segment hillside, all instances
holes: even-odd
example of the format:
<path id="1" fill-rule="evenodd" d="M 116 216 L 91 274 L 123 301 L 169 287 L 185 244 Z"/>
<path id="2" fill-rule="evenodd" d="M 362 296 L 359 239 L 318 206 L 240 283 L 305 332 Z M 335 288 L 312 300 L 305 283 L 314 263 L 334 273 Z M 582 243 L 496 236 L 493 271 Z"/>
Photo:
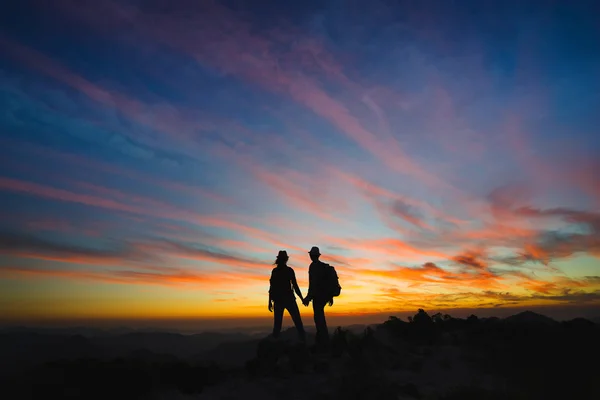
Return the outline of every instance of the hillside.
<path id="1" fill-rule="evenodd" d="M 518 314 L 505 318 L 505 321 L 513 323 L 530 324 L 535 324 L 554 325 L 558 324 L 558 322 L 546 316 L 530 311 L 525 311 Z"/>
<path id="2" fill-rule="evenodd" d="M 338 328 L 332 334 L 331 352 L 324 354 L 315 354 L 295 341 L 295 330 L 287 329 L 279 340 L 232 334 L 209 334 L 187 335 L 156 333 L 130 333 L 105 337 L 4 333 L 0 341 L 5 367 L 15 360 L 26 359 L 29 364 L 20 363 L 21 371 L 14 369 L 4 385 L 11 392 L 35 398 L 59 397 L 70 398 L 245 399 L 249 398 L 278 399 L 283 397 L 298 399 L 508 399 L 599 398 L 600 393 L 595 381 L 600 372 L 596 361 L 600 356 L 600 326 L 582 318 L 559 323 L 542 315 L 526 312 L 503 319 L 493 318 L 479 319 L 474 316 L 464 319 L 429 315 L 421 309 L 410 322 L 393 317 L 378 325 L 349 329 Z"/>

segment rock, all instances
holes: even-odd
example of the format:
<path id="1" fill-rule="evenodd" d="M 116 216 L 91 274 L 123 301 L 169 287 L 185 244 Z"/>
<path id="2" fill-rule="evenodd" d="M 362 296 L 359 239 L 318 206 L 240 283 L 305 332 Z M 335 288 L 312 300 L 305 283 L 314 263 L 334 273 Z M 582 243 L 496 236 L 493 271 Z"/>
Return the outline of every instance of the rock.
<path id="1" fill-rule="evenodd" d="M 314 367 L 314 371 L 318 373 L 323 373 L 328 371 L 329 369 L 329 362 L 325 360 L 319 360 L 315 362 Z"/>
<path id="2" fill-rule="evenodd" d="M 304 344 L 299 342 L 294 343 L 288 340 L 274 339 L 270 337 L 260 341 L 257 347 L 256 358 L 246 363 L 246 369 L 251 377 L 275 375 L 279 376 L 305 372 L 310 361 L 310 357 Z"/>

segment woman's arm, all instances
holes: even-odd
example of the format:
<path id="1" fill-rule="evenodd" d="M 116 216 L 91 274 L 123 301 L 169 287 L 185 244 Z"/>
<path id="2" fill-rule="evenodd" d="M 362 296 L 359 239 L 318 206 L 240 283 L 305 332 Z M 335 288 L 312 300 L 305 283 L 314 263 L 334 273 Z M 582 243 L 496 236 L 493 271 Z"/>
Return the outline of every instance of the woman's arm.
<path id="1" fill-rule="evenodd" d="M 291 279 L 294 291 L 299 297 L 303 302 L 304 298 L 305 297 L 303 297 L 300 289 L 297 283 L 295 272 L 290 267 L 291 271 Z"/>

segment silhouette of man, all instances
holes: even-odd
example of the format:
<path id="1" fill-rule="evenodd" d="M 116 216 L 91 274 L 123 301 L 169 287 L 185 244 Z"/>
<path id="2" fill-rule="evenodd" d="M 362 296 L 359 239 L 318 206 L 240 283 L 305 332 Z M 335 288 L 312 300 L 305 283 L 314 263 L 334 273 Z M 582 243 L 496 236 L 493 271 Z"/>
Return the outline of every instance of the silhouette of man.
<path id="1" fill-rule="evenodd" d="M 324 308 L 326 304 L 333 305 L 333 297 L 328 293 L 327 282 L 327 275 L 326 265 L 318 259 L 321 255 L 318 247 L 313 246 L 309 252 L 312 262 L 309 267 L 309 285 L 308 294 L 302 303 L 307 307 L 311 300 L 313 304 L 314 320 L 316 328 L 316 349 L 320 351 L 326 350 L 329 346 L 329 335 L 325 315 Z"/>
<path id="2" fill-rule="evenodd" d="M 286 264 L 289 259 L 286 250 L 280 250 L 275 262 L 276 267 L 272 271 L 270 280 L 269 299 L 268 311 L 273 312 L 274 307 L 274 317 L 273 338 L 279 337 L 281 330 L 284 310 L 287 309 L 297 330 L 300 340 L 305 343 L 305 333 L 299 310 L 292 288 L 303 302 L 304 300 L 297 282 L 294 270 Z"/>

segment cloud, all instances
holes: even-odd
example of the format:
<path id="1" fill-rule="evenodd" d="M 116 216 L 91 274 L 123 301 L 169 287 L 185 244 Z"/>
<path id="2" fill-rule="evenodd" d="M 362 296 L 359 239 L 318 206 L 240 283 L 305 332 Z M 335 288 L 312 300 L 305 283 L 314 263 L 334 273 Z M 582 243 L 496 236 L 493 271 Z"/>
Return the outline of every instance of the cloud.
<path id="1" fill-rule="evenodd" d="M 112 177 L 124 177 L 137 184 L 141 182 L 153 186 L 158 186 L 169 192 L 173 192 L 180 196 L 189 196 L 200 199 L 210 199 L 216 202 L 224 204 L 235 205 L 234 199 L 230 198 L 197 184 L 190 184 L 178 181 L 179 177 L 170 177 L 161 179 L 157 174 L 151 175 L 144 172 L 113 163 L 109 163 L 89 156 L 84 156 L 72 153 L 63 152 L 46 146 L 41 146 L 33 143 L 18 141 L 6 138 L 0 138 L 0 143 L 6 146 L 11 146 L 17 152 L 35 156 L 41 160 L 47 160 L 55 165 L 60 165 L 66 168 L 72 168 L 83 169 L 97 173 L 106 174 Z"/>
<path id="2" fill-rule="evenodd" d="M 534 296 L 533 298 L 540 300 L 552 301 L 563 302 L 567 302 L 573 304 L 596 303 L 600 302 L 600 289 L 592 292 L 578 291 L 573 292 L 572 290 L 565 289 L 562 294 L 557 295 L 545 296 Z"/>
<path id="3" fill-rule="evenodd" d="M 479 252 L 473 251 L 468 251 L 464 253 L 453 257 L 452 260 L 461 265 L 468 267 L 474 268 L 480 270 L 487 269 L 488 265 L 486 261 L 483 260 L 483 254 Z"/>
<path id="4" fill-rule="evenodd" d="M 7 277 L 17 277 L 21 276 L 28 277 L 71 279 L 77 281 L 91 281 L 115 284 L 134 285 L 154 285 L 171 287 L 175 286 L 179 288 L 189 286 L 193 288 L 200 288 L 210 291 L 214 289 L 233 287 L 247 287 L 249 282 L 263 283 L 268 281 L 268 277 L 257 275 L 228 273 L 224 272 L 214 273 L 198 272 L 174 268 L 155 268 L 151 270 L 138 269 L 134 270 L 128 269 L 94 271 L 82 270 L 48 269 L 28 267 L 13 267 L 1 266 L 0 271 L 0 276 Z"/>
<path id="5" fill-rule="evenodd" d="M 299 172 L 288 170 L 284 168 L 278 168 L 274 173 L 272 169 L 255 164 L 244 163 L 253 173 L 255 177 L 269 187 L 286 202 L 289 202 L 296 209 L 313 215 L 319 218 L 335 222 L 340 221 L 333 214 L 336 210 L 345 209 L 343 201 L 338 201 L 338 206 L 327 204 L 327 196 L 323 193 L 319 193 L 316 189 L 320 187 L 317 181 L 321 180 Z"/>
<path id="6" fill-rule="evenodd" d="M 586 282 L 587 282 L 591 284 L 600 284 L 600 276 L 585 276 L 584 278 Z"/>
<path id="7" fill-rule="evenodd" d="M 363 295 L 385 280 L 399 286 L 380 293 L 411 304 L 519 304 L 575 295 L 565 288 L 589 291 L 598 277 L 566 279 L 552 263 L 581 254 L 600 255 L 598 211 L 577 211 L 590 200 L 569 189 L 577 186 L 591 198 L 600 192 L 594 159 L 568 166 L 528 160 L 544 153 L 554 134 L 537 143 L 529 143 L 499 122 L 506 104 L 522 105 L 522 90 L 495 92 L 505 78 L 489 71 L 481 57 L 462 53 L 453 59 L 418 49 L 420 40 L 440 51 L 439 28 L 432 43 L 409 21 L 417 42 L 390 40 L 407 27 L 387 26 L 375 42 L 342 18 L 333 25 L 363 40 L 356 44 L 313 35 L 285 20 L 262 27 L 247 18 L 254 14 L 216 2 L 184 2 L 173 8 L 163 0 L 151 3 L 110 1 L 82 3 L 68 0 L 40 5 L 57 17 L 71 16 L 105 42 L 119 40 L 117 52 L 124 68 L 107 71 L 92 52 L 76 63 L 64 54 L 54 56 L 0 35 L 0 47 L 20 70 L 0 82 L 6 86 L 6 120 L 14 131 L 6 133 L 75 149 L 79 143 L 59 143 L 61 134 L 113 147 L 90 148 L 88 153 L 107 152 L 103 161 L 22 144 L 10 171 L 0 178 L 0 190 L 37 197 L 32 201 L 48 211 L 55 201 L 86 206 L 85 211 L 120 221 L 97 237 L 73 238 L 83 226 L 31 218 L 19 228 L 64 231 L 65 242 L 33 236 L 0 250 L 21 257 L 65 262 L 63 269 L 52 272 L 22 268 L 21 273 L 39 276 L 57 275 L 118 282 L 160 282 L 217 285 L 217 278 L 203 271 L 157 268 L 153 265 L 221 265 L 236 285 L 244 275 L 257 276 L 270 268 L 271 257 L 282 247 L 306 261 L 306 252 L 312 242 L 346 249 L 323 257 L 336 266 L 347 283 L 342 285 Z M 165 172 L 165 165 L 183 165 L 189 157 L 202 167 Z M 572 199 L 578 206 L 539 208 L 540 198 L 545 203 Z M 100 241 L 112 232 L 125 240 L 119 245 Z M 115 150 L 134 157 L 116 156 L 130 165 L 112 163 Z M 208 182 L 232 195 L 226 196 L 199 183 Z M 512 142 L 511 155 L 501 147 L 507 135 Z M 69 271 L 76 263 L 87 264 L 86 271 Z M 107 265 L 115 268 L 104 272 L 89 267 Z M 141 77 L 130 79 L 126 70 L 135 70 Z M 525 164 L 512 165 L 513 152 Z M 553 276 L 542 280 L 532 270 Z M 467 44 L 466 53 L 483 47 Z M 45 161 L 32 167 L 27 158 Z M 39 135 L 55 130 L 57 137 Z M 90 243 L 90 249 L 72 243 Z M 321 32 L 338 31 L 324 26 Z M 489 291 L 488 295 L 469 292 Z"/>
<path id="8" fill-rule="evenodd" d="M 434 284 L 442 286 L 470 286 L 480 288 L 501 288 L 507 286 L 500 282 L 501 278 L 495 274 L 489 271 L 461 272 L 454 272 L 448 271 L 431 262 L 427 262 L 421 266 L 415 268 L 398 266 L 390 270 L 360 270 L 360 274 L 367 276 L 374 276 L 406 282 L 411 287 L 416 287 L 426 284 Z"/>
<path id="9" fill-rule="evenodd" d="M 0 189 L 20 193 L 24 193 L 44 198 L 86 205 L 104 209 L 169 220 L 175 220 L 205 226 L 223 228 L 247 235 L 255 239 L 262 240 L 281 248 L 293 247 L 277 239 L 277 237 L 260 229 L 248 226 L 212 215 L 202 215 L 154 200 L 136 196 L 130 196 L 116 190 L 81 182 L 77 185 L 97 192 L 100 196 L 72 192 L 64 189 L 53 188 L 45 185 L 8 178 L 0 177 Z"/>
<path id="10" fill-rule="evenodd" d="M 392 310 L 398 310 L 399 305 L 404 310 L 414 310 L 418 308 L 438 309 L 450 309 L 490 307 L 498 308 L 514 305 L 521 307 L 529 307 L 547 304 L 569 304 L 573 305 L 600 304 L 600 290 L 590 291 L 579 290 L 575 291 L 564 289 L 558 293 L 546 294 L 541 293 L 529 294 L 518 294 L 513 292 L 488 290 L 476 291 L 460 291 L 452 293 L 436 294 L 412 292 L 399 290 L 398 288 L 380 288 L 376 297 L 384 301 L 374 301 L 380 308 L 388 307 Z"/>
<path id="11" fill-rule="evenodd" d="M 425 229 L 432 229 L 432 227 L 421 218 L 419 216 L 417 211 L 411 206 L 404 202 L 400 200 L 395 200 L 391 206 L 391 210 L 393 214 L 414 225 L 420 228 Z"/>
<path id="12" fill-rule="evenodd" d="M 140 259 L 141 254 L 135 252 L 125 246 L 115 246 L 102 249 L 88 248 L 54 242 L 47 240 L 29 234 L 0 232 L 0 254 L 22 257 L 28 257 L 67 262 L 87 264 L 113 264 L 122 262 L 124 260 L 131 260 Z"/>
<path id="13" fill-rule="evenodd" d="M 172 258 L 181 258 L 195 260 L 218 265 L 231 267 L 232 271 L 241 276 L 254 275 L 260 271 L 268 270 L 273 267 L 270 262 L 242 257 L 220 249 L 210 249 L 169 241 L 131 241 L 117 244 L 113 242 L 103 248 L 83 247 L 61 242 L 47 240 L 30 234 L 2 232 L 0 236 L 0 254 L 23 258 L 33 258 L 48 261 L 59 261 L 65 263 L 80 265 L 93 265 L 119 267 L 128 266 L 137 269 L 126 273 L 132 276 L 136 274 L 147 276 L 156 272 L 155 264 L 166 264 L 172 262 Z M 110 275 L 115 279 L 123 275 L 124 271 Z M 222 271 L 225 276 L 233 276 L 230 272 Z M 158 268 L 159 272 L 163 272 L 163 268 Z M 80 271 L 82 274 L 91 272 Z M 173 276 L 172 282 L 176 281 Z"/>
<path id="14" fill-rule="evenodd" d="M 515 214 L 523 217 L 536 218 L 559 218 L 569 223 L 577 223 L 587 225 L 594 231 L 600 231 L 600 214 L 593 212 L 574 210 L 566 208 L 539 209 L 532 207 L 519 207 L 514 210 Z"/>
<path id="15" fill-rule="evenodd" d="M 519 160 L 526 170 L 533 175 L 537 184 L 542 183 L 547 188 L 562 186 L 569 190 L 578 189 L 592 198 L 595 204 L 599 204 L 600 200 L 600 179 L 597 172 L 600 168 L 600 163 L 594 155 L 586 156 L 582 150 L 576 151 L 571 147 L 572 142 L 563 143 L 558 153 L 552 155 L 551 159 L 544 159 L 541 155 L 530 151 L 535 147 L 531 135 L 523 127 L 526 118 L 524 114 L 526 110 L 520 109 L 510 113 L 507 119 L 507 137 L 512 150 L 517 154 Z"/>
<path id="16" fill-rule="evenodd" d="M 490 204 L 492 215 L 496 220 L 500 221 L 508 219 L 513 220 L 515 216 L 513 210 L 517 204 L 531 201 L 533 197 L 533 191 L 530 185 L 523 183 L 514 183 L 512 184 L 507 184 L 496 188 L 491 191 L 487 197 Z"/>
<path id="17" fill-rule="evenodd" d="M 329 237 L 328 242 L 333 244 L 352 249 L 359 252 L 364 252 L 371 255 L 371 257 L 381 256 L 386 257 L 388 261 L 401 261 L 419 259 L 426 257 L 437 259 L 447 259 L 446 253 L 414 246 L 399 239 L 393 238 L 369 239 L 349 239 L 334 237 Z"/>
<path id="18" fill-rule="evenodd" d="M 398 173 L 408 175 L 419 181 L 449 191 L 460 192 L 446 181 L 428 171 L 405 152 L 395 137 L 374 132 L 366 128 L 353 111 L 357 108 L 372 110 L 372 103 L 366 104 L 359 100 L 349 101 L 357 96 L 347 96 L 344 101 L 335 98 L 322 87 L 317 78 L 330 77 L 345 90 L 358 94 L 363 88 L 348 79 L 335 59 L 316 38 L 299 35 L 289 23 L 279 25 L 267 31 L 253 29 L 251 24 L 226 6 L 214 3 L 187 4 L 185 15 L 175 11 L 110 2 L 101 6 L 90 4 L 84 6 L 64 8 L 66 13 L 78 19 L 85 20 L 90 26 L 108 34 L 122 32 L 143 44 L 164 44 L 194 58 L 200 64 L 259 86 L 273 93 L 285 95 L 327 121 L 341 133 Z M 104 17 L 102 21 L 92 16 L 100 11 Z"/>
<path id="19" fill-rule="evenodd" d="M 118 211 L 128 212 L 136 214 L 142 213 L 142 211 L 136 207 L 120 203 L 109 199 L 92 196 L 84 194 L 75 193 L 62 189 L 54 188 L 49 186 L 8 178 L 0 177 L 0 189 L 10 191 L 30 194 L 40 197 L 69 202 L 77 203 L 85 205 L 108 209 Z"/>
<path id="20" fill-rule="evenodd" d="M 364 179 L 359 176 L 353 175 L 341 170 L 333 170 L 334 174 L 340 178 L 352 184 L 364 194 L 370 201 L 378 201 L 374 204 L 378 205 L 382 202 L 392 202 L 392 204 L 402 204 L 407 207 L 411 207 L 411 210 L 418 210 L 431 215 L 435 218 L 442 220 L 453 225 L 463 225 L 466 221 L 447 214 L 429 204 L 425 201 L 421 200 L 405 195 L 397 193 L 377 185 Z M 385 210 L 386 213 L 390 210 Z"/>
<path id="21" fill-rule="evenodd" d="M 273 267 L 269 262 L 256 260 L 245 258 L 215 250 L 210 250 L 175 242 L 168 242 L 164 241 L 160 242 L 155 242 L 137 243 L 136 247 L 140 249 L 149 250 L 157 254 L 163 254 L 175 257 L 203 261 L 213 262 L 218 264 L 231 266 L 240 269 L 244 268 L 252 270 L 269 269 Z"/>
<path id="22" fill-rule="evenodd" d="M 514 210 L 514 214 L 523 218 L 544 219 L 556 218 L 570 225 L 579 225 L 587 228 L 587 232 L 576 233 L 571 231 L 548 230 L 544 231 L 540 230 L 537 236 L 524 245 L 524 249 L 518 257 L 513 258 L 511 262 L 526 261 L 536 261 L 547 265 L 553 260 L 570 257 L 578 253 L 586 253 L 600 258 L 600 214 L 561 208 L 547 209 L 543 210 L 530 207 L 519 207 Z"/>
<path id="23" fill-rule="evenodd" d="M 58 62 L 37 51 L 10 40 L 4 36 L 0 36 L 0 45 L 6 53 L 24 63 L 30 68 L 34 69 L 84 94 L 91 99 L 108 108 L 113 109 L 136 121 L 162 133 L 160 138 L 155 137 L 155 133 L 138 131 L 130 133 L 126 139 L 113 135 L 111 140 L 117 140 L 120 146 L 124 151 L 147 157 L 154 155 L 151 151 L 131 143 L 133 142 L 143 142 L 147 147 L 173 149 L 180 151 L 184 150 L 189 154 L 193 155 L 193 151 L 200 151 L 201 147 L 193 139 L 192 133 L 207 127 L 184 115 L 167 105 L 161 105 L 149 107 L 138 100 L 108 89 L 101 87 L 74 73 L 66 68 Z M 121 134 L 127 134 L 128 130 L 122 130 Z"/>
<path id="24" fill-rule="evenodd" d="M 97 238 L 101 236 L 104 232 L 108 231 L 114 226 L 110 224 L 92 217 L 87 219 L 71 218 L 67 216 L 45 216 L 43 212 L 37 213 L 28 212 L 30 213 L 13 213 L 2 216 L 3 221 L 8 223 L 9 226 L 18 226 L 29 232 L 39 232 L 67 234 L 74 234 Z"/>

